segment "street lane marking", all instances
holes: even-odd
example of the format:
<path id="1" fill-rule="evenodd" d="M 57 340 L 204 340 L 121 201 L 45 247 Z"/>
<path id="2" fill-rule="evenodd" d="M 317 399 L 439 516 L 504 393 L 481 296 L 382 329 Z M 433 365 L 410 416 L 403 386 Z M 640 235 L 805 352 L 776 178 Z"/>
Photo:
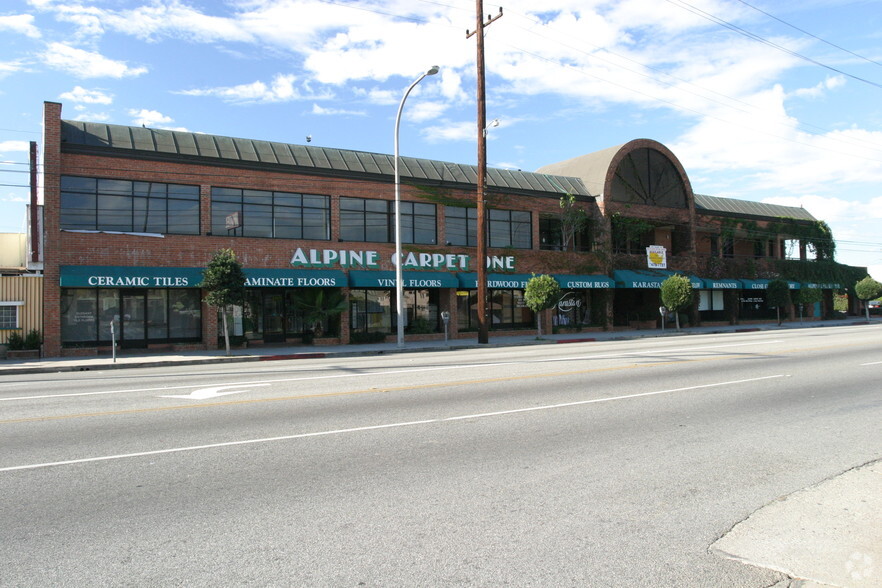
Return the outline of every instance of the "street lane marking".
<path id="1" fill-rule="evenodd" d="M 367 426 L 253 439 L 130 453 L 15 466 L 0 468 L 0 472 L 7 472 L 39 469 L 60 466 L 101 462 L 167 454 L 199 451 L 201 450 L 294 440 L 416 426 L 421 425 L 450 423 L 465 420 L 472 420 L 510 415 L 528 412 L 544 411 L 599 403 L 633 399 L 672 393 L 749 383 L 780 378 L 790 376 L 783 374 L 656 391 L 548 405 L 466 415 Z"/>
<path id="2" fill-rule="evenodd" d="M 262 385 L 275 383 L 309 381 L 370 376 L 384 376 L 436 371 L 455 370 L 471 368 L 476 369 L 498 366 L 571 361 L 637 357 L 669 353 L 696 352 L 745 346 L 756 347 L 756 342 L 747 343 L 725 344 L 697 347 L 670 348 L 636 352 L 583 355 L 542 359 L 524 359 L 516 361 L 463 364 L 371 372 L 337 374 L 262 380 L 237 384 L 237 386 Z M 0 402 L 105 395 L 141 392 L 166 392 L 177 390 L 199 389 L 206 387 L 204 383 L 179 386 L 100 391 L 0 398 Z M 781 339 L 763 342 L 769 344 L 782 343 Z"/>
<path id="3" fill-rule="evenodd" d="M 242 393 L 250 391 L 245 389 L 231 389 L 234 388 L 242 388 L 244 385 L 228 385 L 226 386 L 219 386 L 199 389 L 194 391 L 187 395 L 173 395 L 161 396 L 164 398 L 176 398 L 183 399 L 204 400 L 232 394 Z M 253 387 L 258 386 L 269 386 L 269 383 L 261 383 L 259 384 L 246 384 L 245 386 Z"/>
<path id="4" fill-rule="evenodd" d="M 42 416 L 0 420 L 0 425 L 63 420 L 80 418 L 103 417 L 198 408 L 211 408 L 285 401 L 350 396 L 369 394 L 396 392 L 448 387 L 448 388 L 542 378 L 560 377 L 635 369 L 653 368 L 679 364 L 722 360 L 732 356 L 716 356 L 697 359 L 686 359 L 663 362 L 656 361 L 650 364 L 632 364 L 580 370 L 548 372 L 515 376 L 503 376 L 492 378 L 436 382 L 425 384 L 412 384 L 397 386 L 389 386 L 333 392 L 279 396 L 194 404 L 138 408 L 109 411 Z"/>

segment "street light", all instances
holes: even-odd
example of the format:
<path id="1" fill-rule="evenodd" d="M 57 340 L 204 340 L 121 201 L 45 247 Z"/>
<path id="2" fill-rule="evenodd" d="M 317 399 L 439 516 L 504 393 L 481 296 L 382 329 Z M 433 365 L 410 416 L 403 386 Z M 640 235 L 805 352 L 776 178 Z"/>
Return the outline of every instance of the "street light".
<path id="1" fill-rule="evenodd" d="M 397 325 L 397 344 L 399 348 L 404 346 L 404 317 L 403 280 L 401 241 L 400 185 L 399 164 L 399 129 L 401 116 L 406 99 L 415 86 L 427 76 L 437 74 L 439 70 L 438 66 L 433 66 L 413 82 L 406 90 L 401 100 L 396 117 L 394 137 L 394 174 L 395 196 L 395 254 L 396 276 L 396 293 L 397 305 L 396 309 Z"/>

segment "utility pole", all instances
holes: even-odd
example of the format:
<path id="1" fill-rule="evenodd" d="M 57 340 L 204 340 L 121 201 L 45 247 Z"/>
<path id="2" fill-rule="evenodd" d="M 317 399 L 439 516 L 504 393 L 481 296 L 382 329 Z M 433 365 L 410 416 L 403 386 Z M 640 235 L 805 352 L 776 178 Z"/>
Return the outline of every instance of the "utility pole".
<path id="1" fill-rule="evenodd" d="M 477 109 L 478 151 L 476 211 L 477 221 L 477 313 L 479 326 L 478 343 L 485 344 L 489 342 L 489 332 L 487 311 L 488 305 L 487 277 L 486 228 L 485 194 L 486 168 L 486 101 L 484 55 L 484 28 L 502 16 L 502 6 L 495 18 L 489 15 L 485 23 L 483 16 L 483 0 L 476 0 L 477 16 L 477 27 L 475 31 L 466 32 L 468 39 L 475 34 L 477 43 Z"/>

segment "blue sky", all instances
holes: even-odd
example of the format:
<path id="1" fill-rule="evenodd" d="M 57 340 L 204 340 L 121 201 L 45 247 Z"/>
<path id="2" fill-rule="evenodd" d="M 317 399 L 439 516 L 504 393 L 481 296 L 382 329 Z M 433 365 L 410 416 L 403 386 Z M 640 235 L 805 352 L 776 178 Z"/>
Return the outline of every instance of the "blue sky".
<path id="1" fill-rule="evenodd" d="M 877 1 L 805 0 L 797 3 L 774 0 L 516 0 L 503 3 L 504 14 L 486 30 L 487 117 L 500 123 L 488 131 L 488 163 L 492 166 L 527 170 L 645 137 L 662 142 L 680 158 L 697 193 L 800 206 L 830 224 L 838 243 L 837 260 L 867 267 L 876 279 L 882 279 L 882 14 Z M 440 74 L 425 79 L 408 99 L 401 128 L 401 155 L 472 164 L 476 163 L 475 40 L 465 36 L 477 24 L 473 0 L 82 0 L 3 0 L 0 13 L 0 232 L 22 231 L 27 197 L 27 143 L 41 138 L 42 102 L 61 101 L 64 118 L 174 129 L 267 140 L 315 145 L 392 154 L 394 119 L 403 90 L 432 64 L 440 66 Z M 484 1 L 485 16 L 498 14 L 500 5 Z"/>

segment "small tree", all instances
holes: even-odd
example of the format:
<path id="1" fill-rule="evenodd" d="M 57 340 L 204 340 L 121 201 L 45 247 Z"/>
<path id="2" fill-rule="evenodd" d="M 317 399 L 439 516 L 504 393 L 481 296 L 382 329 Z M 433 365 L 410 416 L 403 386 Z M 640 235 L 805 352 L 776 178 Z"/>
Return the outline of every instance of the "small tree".
<path id="1" fill-rule="evenodd" d="M 807 305 L 812 305 L 823 300 L 823 293 L 821 289 L 806 287 L 795 292 L 793 296 L 795 302 L 799 305 L 800 313 L 800 320 L 802 320 L 803 312 L 803 307 Z"/>
<path id="2" fill-rule="evenodd" d="M 677 331 L 680 331 L 679 312 L 689 307 L 692 303 L 694 294 L 691 282 L 689 278 L 681 275 L 673 275 L 664 280 L 661 285 L 661 297 L 663 305 L 675 314 L 675 322 Z"/>
<path id="3" fill-rule="evenodd" d="M 569 251 L 571 243 L 574 251 L 576 248 L 576 236 L 585 228 L 589 221 L 586 211 L 581 207 L 577 206 L 575 195 L 569 193 L 560 198 L 561 218 L 562 250 Z"/>
<path id="4" fill-rule="evenodd" d="M 790 290 L 789 285 L 785 280 L 776 279 L 769 282 L 767 290 L 766 300 L 767 306 L 776 308 L 778 326 L 782 324 L 781 312 L 781 308 L 786 306 L 790 301 Z"/>
<path id="5" fill-rule="evenodd" d="M 558 302 L 561 292 L 559 283 L 550 275 L 534 275 L 527 283 L 525 289 L 524 297 L 526 305 L 536 314 L 538 334 L 541 338 L 541 312 L 554 306 Z"/>
<path id="6" fill-rule="evenodd" d="M 209 292 L 204 300 L 206 304 L 221 310 L 226 352 L 226 355 L 230 355 L 230 346 L 227 316 L 227 310 L 232 305 L 244 305 L 246 289 L 245 285 L 246 279 L 244 271 L 235 254 L 231 249 L 222 249 L 217 251 L 203 272 L 203 281 L 199 286 Z"/>
<path id="7" fill-rule="evenodd" d="M 863 301 L 866 315 L 867 322 L 870 322 L 868 301 L 882 295 L 882 284 L 875 280 L 869 276 L 867 276 L 855 284 L 855 291 L 857 298 Z"/>

